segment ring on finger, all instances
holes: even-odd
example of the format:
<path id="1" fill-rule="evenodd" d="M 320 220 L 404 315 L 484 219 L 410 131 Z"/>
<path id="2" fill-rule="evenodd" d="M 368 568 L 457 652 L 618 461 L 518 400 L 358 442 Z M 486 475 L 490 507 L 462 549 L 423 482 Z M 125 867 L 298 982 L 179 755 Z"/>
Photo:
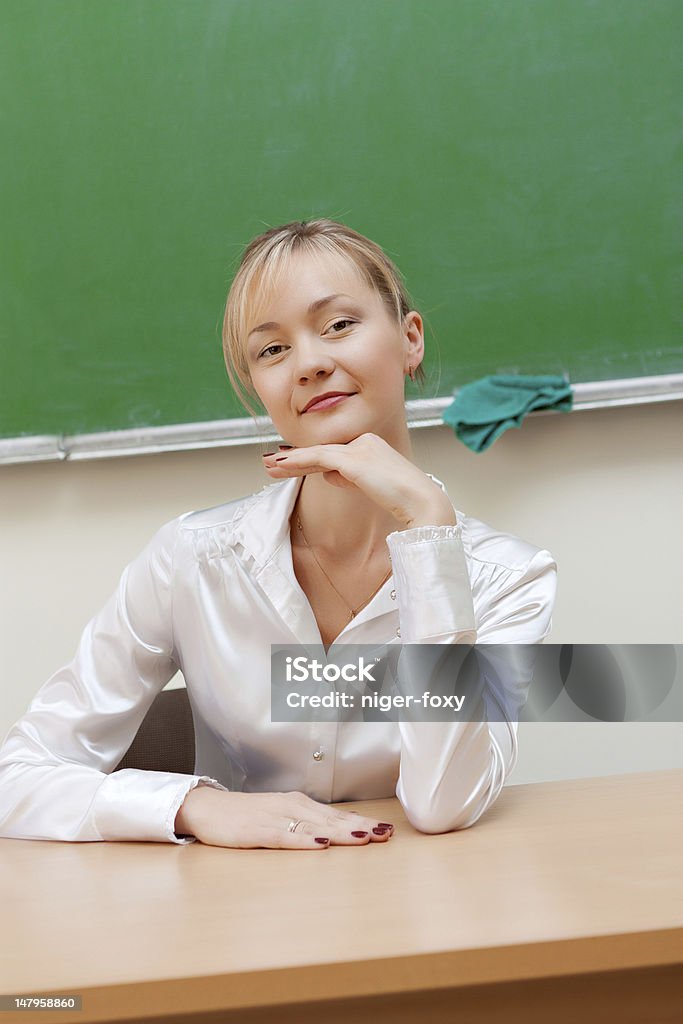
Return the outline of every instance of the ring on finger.
<path id="1" fill-rule="evenodd" d="M 293 833 L 296 832 L 298 825 L 302 824 L 302 820 L 297 820 L 291 819 L 288 825 L 288 831 Z"/>

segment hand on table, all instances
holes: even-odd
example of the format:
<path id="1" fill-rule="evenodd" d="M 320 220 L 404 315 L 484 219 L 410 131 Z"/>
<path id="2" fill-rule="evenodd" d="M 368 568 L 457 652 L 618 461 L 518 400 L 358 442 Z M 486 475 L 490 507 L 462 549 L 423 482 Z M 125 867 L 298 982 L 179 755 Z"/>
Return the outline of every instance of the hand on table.
<path id="1" fill-rule="evenodd" d="M 176 835 L 192 835 L 205 844 L 230 848 L 311 849 L 325 849 L 332 845 L 366 845 L 370 842 L 387 842 L 393 833 L 393 825 L 317 802 L 300 792 L 252 794 L 219 790 L 209 786 L 197 786 L 188 793 L 175 821 Z M 288 829 L 290 821 L 301 822 L 294 833 Z"/>

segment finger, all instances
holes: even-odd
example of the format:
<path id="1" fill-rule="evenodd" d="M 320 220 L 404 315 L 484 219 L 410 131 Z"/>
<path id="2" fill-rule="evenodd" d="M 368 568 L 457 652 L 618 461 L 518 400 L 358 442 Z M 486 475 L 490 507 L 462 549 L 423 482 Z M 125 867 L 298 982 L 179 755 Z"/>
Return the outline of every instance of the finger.
<path id="1" fill-rule="evenodd" d="M 351 489 L 357 486 L 337 469 L 330 469 L 317 465 L 296 465 L 295 464 L 263 465 L 267 473 L 274 479 L 278 480 L 288 478 L 303 477 L 317 473 L 322 474 L 325 481 L 337 487 Z"/>
<path id="2" fill-rule="evenodd" d="M 310 833 L 300 826 L 294 833 L 279 825 L 271 826 L 261 828 L 254 845 L 265 848 L 274 849 L 327 849 L 331 844 L 331 838 L 325 834 L 320 835 L 320 830 L 311 829 Z"/>
<path id="3" fill-rule="evenodd" d="M 322 833 L 329 838 L 331 845 L 340 845 L 351 846 L 366 845 L 378 837 L 373 835 L 368 829 L 355 827 L 357 823 L 335 825 L 314 823 L 304 823 L 297 828 L 297 835 L 302 833 L 315 838 L 315 834 Z M 384 839 L 384 832 L 381 838 Z"/>
<path id="4" fill-rule="evenodd" d="M 314 800 L 306 794 L 296 791 L 288 795 L 293 799 L 303 823 L 296 828 L 298 832 L 304 825 L 321 830 L 317 834 L 331 837 L 334 842 L 339 842 L 338 837 L 356 832 L 368 832 L 368 841 L 382 841 L 392 837 L 394 830 L 394 824 L 366 816 L 354 811 L 342 809 L 331 809 L 326 805 Z M 353 841 L 362 839 L 357 836 L 352 836 Z"/>
<path id="5" fill-rule="evenodd" d="M 394 832 L 393 821 L 380 821 L 357 812 L 344 810 L 340 808 L 332 812 L 324 805 L 311 801 L 313 807 L 325 814 L 323 818 L 313 815 L 306 815 L 316 822 L 325 822 L 324 835 L 334 837 L 338 830 L 361 831 L 367 831 L 370 842 L 377 843 L 392 837 Z"/>
<path id="6" fill-rule="evenodd" d="M 380 842 L 388 840 L 393 836 L 395 829 L 393 823 L 384 822 L 380 822 L 375 819 L 368 818 L 358 815 L 352 823 L 352 831 L 366 831 L 368 834 L 368 841 L 375 842 Z"/>
<path id="7" fill-rule="evenodd" d="M 371 842 L 379 842 L 388 841 L 393 835 L 393 826 L 388 823 L 381 824 L 371 819 L 366 819 L 358 816 L 340 815 L 329 815 L 325 818 L 316 816 L 316 820 L 312 821 L 308 820 L 302 821 L 297 827 L 295 834 L 305 833 L 309 835 L 320 835 L 329 837 L 333 845 L 364 845 Z"/>
<path id="8" fill-rule="evenodd" d="M 313 812 L 315 820 L 301 819 L 297 822 L 295 832 L 291 834 L 317 838 L 327 837 L 332 845 L 363 845 L 371 841 L 372 835 L 369 829 L 361 827 L 355 820 L 351 821 L 341 819 L 337 816 L 320 814 Z M 282 827 L 288 831 L 289 820 Z"/>
<path id="9" fill-rule="evenodd" d="M 395 829 L 393 823 L 377 821 L 376 819 L 365 817 L 353 812 L 345 812 L 344 822 L 337 822 L 335 827 L 350 827 L 352 831 L 366 831 L 369 835 L 370 841 L 381 841 L 392 837 Z M 335 826 L 331 822 L 329 827 L 331 831 Z M 350 814 L 354 815 L 351 820 L 346 816 Z"/>
<path id="10" fill-rule="evenodd" d="M 344 466 L 350 474 L 355 464 L 353 457 L 344 445 L 328 444 L 330 445 L 316 445 L 279 453 L 268 453 L 262 456 L 265 468 L 269 470 L 291 473 L 306 472 L 323 472 L 336 470 L 345 476 Z"/>
<path id="11" fill-rule="evenodd" d="M 392 826 L 381 826 L 373 822 L 356 821 L 334 827 L 328 826 L 324 831 L 330 835 L 333 844 L 340 845 L 346 845 L 365 844 L 373 842 L 385 842 L 392 838 L 394 830 Z"/>

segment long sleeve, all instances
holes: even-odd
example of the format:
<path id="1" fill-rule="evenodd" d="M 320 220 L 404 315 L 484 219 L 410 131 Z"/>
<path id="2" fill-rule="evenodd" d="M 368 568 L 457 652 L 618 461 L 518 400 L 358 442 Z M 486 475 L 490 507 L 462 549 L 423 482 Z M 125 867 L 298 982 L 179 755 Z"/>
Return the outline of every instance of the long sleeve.
<path id="1" fill-rule="evenodd" d="M 390 534 L 387 539 L 392 560 L 398 604 L 404 666 L 415 666 L 408 644 L 534 644 L 543 640 L 550 630 L 556 583 L 556 564 L 549 552 L 518 542 L 521 565 L 511 565 L 476 560 L 477 614 L 463 541 L 462 522 L 455 526 L 425 526 Z M 401 740 L 400 770 L 396 794 L 413 826 L 423 832 L 438 833 L 472 826 L 496 799 L 517 759 L 517 720 L 487 721 L 485 713 L 476 720 L 447 722 L 399 721 Z M 423 688 L 410 680 L 414 692 Z"/>
<path id="2" fill-rule="evenodd" d="M 172 604 L 173 553 L 180 519 L 161 528 L 141 554 L 124 570 L 117 589 L 101 611 L 86 625 L 73 660 L 58 671 L 41 687 L 24 716 L 10 729 L 0 750 L 0 837 L 70 841 L 156 841 L 182 844 L 195 841 L 193 837 L 178 838 L 173 831 L 175 817 L 187 793 L 199 783 L 226 789 L 211 777 L 128 769 L 115 771 L 154 699 L 177 670 L 173 647 Z"/>

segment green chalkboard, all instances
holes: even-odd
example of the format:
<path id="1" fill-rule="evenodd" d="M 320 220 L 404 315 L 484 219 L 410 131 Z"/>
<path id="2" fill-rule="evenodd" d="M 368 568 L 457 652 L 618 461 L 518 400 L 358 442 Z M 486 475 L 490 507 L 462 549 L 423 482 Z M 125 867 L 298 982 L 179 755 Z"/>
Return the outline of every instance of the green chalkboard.
<path id="1" fill-rule="evenodd" d="M 220 331 L 224 299 L 242 247 L 267 226 L 320 215 L 344 221 L 381 243 L 398 264 L 428 327 L 427 388 L 410 388 L 408 398 L 445 396 L 467 381 L 491 372 L 566 373 L 575 382 L 676 372 L 683 367 L 681 316 L 683 8 L 678 0 L 254 0 L 1 0 L 0 63 L 1 115 L 0 436 L 77 433 L 247 416 L 231 393 L 221 358 Z"/>

